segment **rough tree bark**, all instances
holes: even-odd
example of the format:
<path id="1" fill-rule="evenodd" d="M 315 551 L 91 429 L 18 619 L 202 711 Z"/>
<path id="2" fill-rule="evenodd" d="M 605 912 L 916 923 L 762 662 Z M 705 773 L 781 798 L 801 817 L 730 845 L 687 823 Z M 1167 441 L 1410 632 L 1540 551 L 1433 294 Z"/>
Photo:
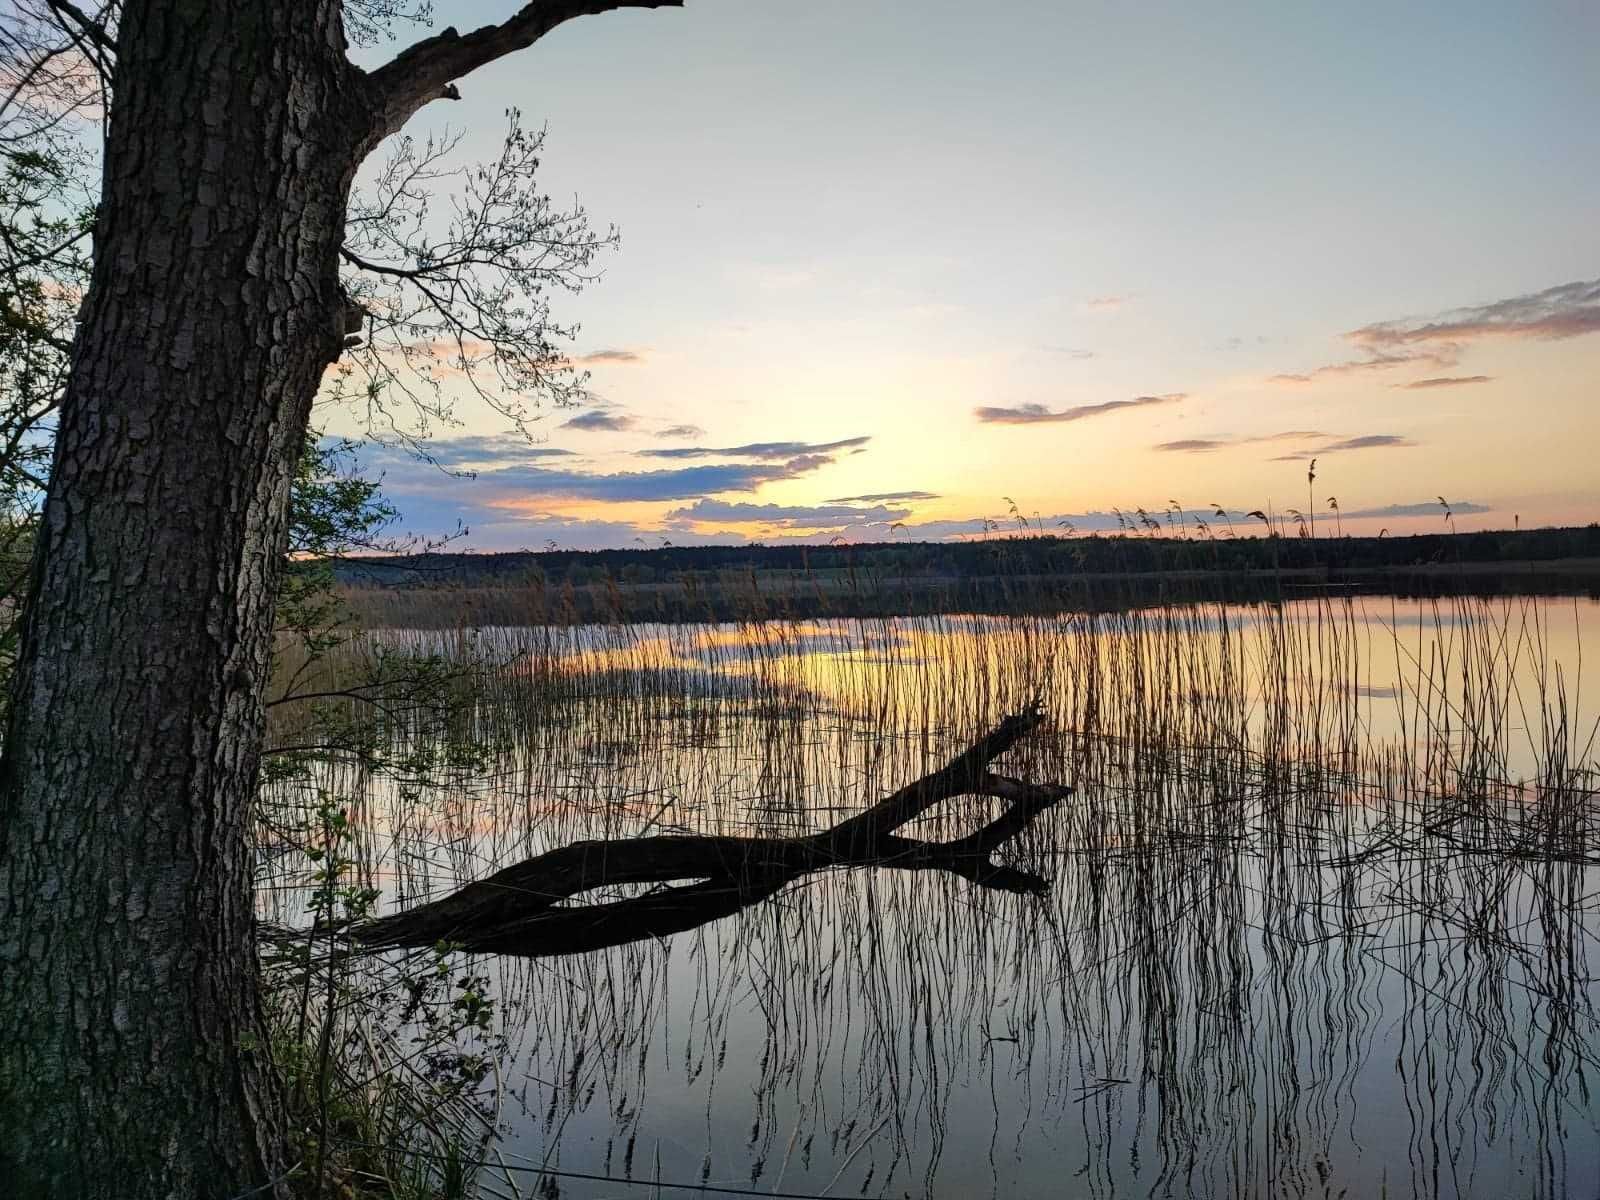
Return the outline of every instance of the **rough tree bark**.
<path id="1" fill-rule="evenodd" d="M 449 31 L 408 50 L 404 72 L 364 74 L 346 60 L 339 0 L 127 0 L 121 15 L 94 268 L 63 405 L 0 778 L 0 1193 L 9 1196 L 232 1196 L 271 1184 L 282 1168 L 279 1119 L 260 1040 L 248 829 L 289 483 L 320 377 L 342 348 L 348 323 L 336 276 L 349 184 L 363 156 L 421 106 L 454 90 L 441 81 L 520 47 L 571 15 L 656 3 L 533 3 L 506 22 L 463 38 Z"/>
<path id="2" fill-rule="evenodd" d="M 991 861 L 994 852 L 1072 791 L 1069 787 L 1027 783 L 991 772 L 988 765 L 1041 723 L 1041 714 L 1031 711 L 1010 717 L 938 771 L 910 783 L 855 816 L 815 834 L 785 837 L 667 836 L 574 843 L 508 867 L 436 901 L 370 922 L 353 931 L 354 940 L 371 948 L 424 947 L 446 942 L 466 949 L 536 957 L 588 951 L 688 930 L 761 902 L 808 873 L 844 866 L 950 871 L 982 887 L 1022 894 L 1042 893 L 1049 885 L 1042 877 Z M 1001 815 L 965 837 L 944 843 L 903 837 L 894 832 L 942 801 L 964 795 L 987 795 L 1007 802 Z M 625 884 L 661 884 L 693 881 L 610 902 L 568 905 L 562 902 L 587 891 Z"/>
<path id="3" fill-rule="evenodd" d="M 277 1175 L 279 1132 L 262 1068 L 253 967 L 248 812 L 256 771 L 264 677 L 290 478 L 320 375 L 342 348 L 336 258 L 351 173 L 348 125 L 361 112 L 347 78 L 337 2 L 224 6 L 135 1 L 126 7 L 96 240 L 97 259 L 62 411 L 5 757 L 0 900 L 0 1031 L 5 1165 L 22 1194 L 229 1195 Z"/>

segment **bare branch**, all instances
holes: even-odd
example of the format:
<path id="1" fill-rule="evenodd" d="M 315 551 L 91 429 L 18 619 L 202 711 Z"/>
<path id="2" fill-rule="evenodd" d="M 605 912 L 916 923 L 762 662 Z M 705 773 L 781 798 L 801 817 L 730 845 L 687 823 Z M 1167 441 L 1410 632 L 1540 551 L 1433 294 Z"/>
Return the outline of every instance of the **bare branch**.
<path id="1" fill-rule="evenodd" d="M 551 299 L 556 291 L 576 292 L 600 277 L 595 258 L 618 242 L 615 228 L 592 229 L 582 205 L 557 203 L 539 188 L 536 176 L 544 134 L 523 129 L 513 109 L 499 157 L 469 170 L 445 165 L 459 134 L 419 141 L 402 134 L 368 188 L 352 192 L 343 257 L 345 290 L 368 312 L 366 345 L 348 351 L 324 392 L 324 401 L 365 407 L 369 432 L 386 425 L 397 441 L 427 458 L 421 442 L 432 422 L 453 424 L 452 405 L 459 388 L 442 388 L 446 381 L 463 385 L 525 434 L 536 404 L 566 405 L 582 397 L 587 374 L 577 370 L 566 347 L 578 330 L 554 320 Z M 391 405 L 395 395 L 409 401 L 410 420 Z M 449 216 L 437 216 L 441 194 L 447 199 Z"/>
<path id="2" fill-rule="evenodd" d="M 115 42 L 101 23 L 85 14 L 79 7 L 66 0 L 46 0 L 50 9 L 69 20 L 102 50 L 111 53 L 115 52 Z"/>
<path id="3" fill-rule="evenodd" d="M 399 130 L 414 113 L 432 100 L 460 98 L 454 82 L 490 62 L 530 46 L 560 24 L 575 17 L 626 8 L 682 7 L 683 0 L 536 0 L 499 25 L 487 25 L 462 36 L 452 27 L 407 49 L 369 76 L 377 94 L 378 126 L 363 150 L 369 150 L 384 138 Z"/>

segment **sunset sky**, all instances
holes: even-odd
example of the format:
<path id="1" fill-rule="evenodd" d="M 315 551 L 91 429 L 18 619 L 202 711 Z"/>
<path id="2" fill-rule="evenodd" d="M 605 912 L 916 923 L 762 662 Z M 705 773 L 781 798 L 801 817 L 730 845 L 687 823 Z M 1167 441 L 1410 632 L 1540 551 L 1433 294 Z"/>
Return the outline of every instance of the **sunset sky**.
<path id="1" fill-rule="evenodd" d="M 1011 506 L 1053 530 L 1116 527 L 1111 510 L 1307 508 L 1309 456 L 1320 520 L 1335 496 L 1348 532 L 1440 530 L 1447 498 L 1458 529 L 1600 520 L 1600 6 L 1593 3 L 1266 4 L 690 0 L 685 10 L 622 12 L 579 20 L 460 84 L 464 99 L 425 109 L 410 131 L 464 130 L 463 156 L 492 156 L 511 105 L 547 128 L 544 181 L 623 233 L 598 285 L 555 302 L 558 317 L 583 324 L 574 351 L 592 370 L 590 404 L 543 413 L 532 446 L 482 403 L 461 399 L 462 427 L 433 445 L 441 464 L 478 473 L 459 479 L 391 450 L 365 453 L 410 530 L 435 534 L 464 521 L 479 549 L 970 536 Z M 510 14 L 511 2 L 439 5 L 462 31 Z"/>

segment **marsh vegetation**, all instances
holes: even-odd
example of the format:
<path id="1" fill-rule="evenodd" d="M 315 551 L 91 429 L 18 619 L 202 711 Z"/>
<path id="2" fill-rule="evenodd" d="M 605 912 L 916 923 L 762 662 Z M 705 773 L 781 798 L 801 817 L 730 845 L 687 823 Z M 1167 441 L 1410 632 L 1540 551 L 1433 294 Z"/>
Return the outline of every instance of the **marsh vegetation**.
<path id="1" fill-rule="evenodd" d="M 284 644 L 278 686 L 316 698 L 275 705 L 270 775 L 258 863 L 262 918 L 305 948 L 272 960 L 298 1043 L 373 1067 L 321 1075 L 322 1107 L 365 1109 L 400 1069 L 427 1080 L 452 1137 L 430 1140 L 334 1119 L 312 1139 L 369 1149 L 368 1174 L 409 1170 L 431 1186 L 537 1196 L 696 1195 L 703 1190 L 827 1196 L 1566 1196 L 1600 1176 L 1596 956 L 1600 927 L 1600 809 L 1595 704 L 1583 693 L 1583 649 L 1600 634 L 1600 605 L 1570 598 L 1399 599 L 1373 596 L 1078 612 L 697 624 L 532 625 L 368 632 L 308 654 Z M 568 843 L 678 834 L 779 837 L 820 832 L 933 769 L 1009 715 L 1035 704 L 1047 720 L 1003 755 L 997 769 L 1026 782 L 1075 788 L 997 852 L 999 862 L 1052 880 L 1042 896 L 984 889 L 946 872 L 843 869 L 805 874 L 767 900 L 690 930 L 569 956 L 362 949 L 344 935 L 371 914 L 404 910 Z M 937 842 L 971 834 L 1004 806 L 980 794 L 947 799 L 904 831 Z M 284 824 L 329 830 L 328 855 L 310 862 Z M 570 901 L 600 904 L 661 886 L 639 884 Z"/>

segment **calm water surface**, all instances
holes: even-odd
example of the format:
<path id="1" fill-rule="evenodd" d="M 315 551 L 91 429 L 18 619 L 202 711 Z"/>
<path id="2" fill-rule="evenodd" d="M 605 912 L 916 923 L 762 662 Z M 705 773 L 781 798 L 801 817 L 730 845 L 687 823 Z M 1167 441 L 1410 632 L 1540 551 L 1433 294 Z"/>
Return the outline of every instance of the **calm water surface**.
<path id="1" fill-rule="evenodd" d="M 791 832 L 821 828 L 935 766 L 1002 715 L 1037 699 L 1052 722 L 1000 764 L 1008 773 L 1078 789 L 1004 854 L 1054 881 L 1043 899 L 995 893 L 935 872 L 843 871 L 808 877 L 767 903 L 692 933 L 561 959 L 488 958 L 511 1051 L 502 1066 L 499 1150 L 525 1195 L 694 1196 L 696 1185 L 830 1196 L 1600 1196 L 1599 858 L 1593 701 L 1585 690 L 1583 654 L 1600 649 L 1600 606 L 1590 601 L 1409 602 L 1372 597 L 1274 607 L 1183 609 L 1093 618 L 947 618 L 778 625 L 496 629 L 472 636 L 387 633 L 387 644 L 489 654 L 509 664 L 482 720 L 504 742 L 494 771 L 447 793 L 408 798 L 374 787 L 361 814 L 388 903 L 409 904 L 566 841 L 654 832 Z M 908 833 L 959 836 L 996 810 L 973 799 L 952 803 Z"/>

